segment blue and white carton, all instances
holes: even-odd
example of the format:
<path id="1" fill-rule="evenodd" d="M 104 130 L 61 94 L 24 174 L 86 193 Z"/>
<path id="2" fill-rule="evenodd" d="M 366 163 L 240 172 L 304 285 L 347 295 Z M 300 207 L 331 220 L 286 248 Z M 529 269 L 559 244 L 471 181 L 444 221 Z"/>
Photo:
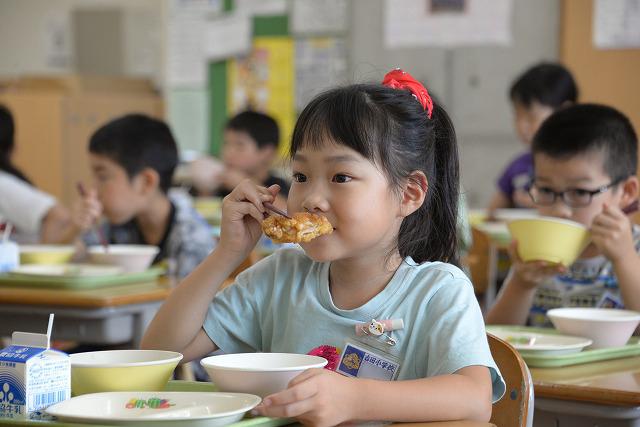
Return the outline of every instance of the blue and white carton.
<path id="1" fill-rule="evenodd" d="M 0 418 L 38 418 L 42 410 L 51 405 L 70 398 L 70 359 L 67 354 L 50 348 L 50 339 L 53 316 L 51 314 L 47 334 L 41 334 L 21 332 L 13 332 L 11 345 L 0 351 Z"/>

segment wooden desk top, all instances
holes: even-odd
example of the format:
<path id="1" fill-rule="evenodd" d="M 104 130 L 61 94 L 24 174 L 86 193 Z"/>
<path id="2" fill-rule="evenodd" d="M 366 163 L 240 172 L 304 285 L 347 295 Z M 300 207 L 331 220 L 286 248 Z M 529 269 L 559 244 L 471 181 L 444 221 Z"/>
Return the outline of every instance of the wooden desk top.
<path id="1" fill-rule="evenodd" d="M 565 400 L 583 401 L 607 405 L 624 406 L 640 406 L 640 356 L 626 358 L 558 368 L 530 368 L 533 380 L 536 397 L 541 397 Z"/>
<path id="2" fill-rule="evenodd" d="M 163 300 L 170 294 L 172 287 L 172 282 L 165 278 L 161 278 L 153 282 L 105 287 L 84 290 L 32 288 L 9 286 L 0 287 L 0 304 L 41 305 L 86 308 L 99 308 L 143 303 Z"/>

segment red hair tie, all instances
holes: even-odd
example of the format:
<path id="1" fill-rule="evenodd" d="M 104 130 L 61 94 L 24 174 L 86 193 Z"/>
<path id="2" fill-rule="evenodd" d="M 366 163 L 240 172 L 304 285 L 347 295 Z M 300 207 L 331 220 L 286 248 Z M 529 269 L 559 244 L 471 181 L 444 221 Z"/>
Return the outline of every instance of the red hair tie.
<path id="1" fill-rule="evenodd" d="M 391 71 L 386 74 L 382 82 L 383 85 L 394 89 L 409 90 L 427 113 L 427 117 L 431 120 L 433 108 L 433 102 L 426 88 L 418 81 L 413 78 L 409 73 L 398 68 Z"/>

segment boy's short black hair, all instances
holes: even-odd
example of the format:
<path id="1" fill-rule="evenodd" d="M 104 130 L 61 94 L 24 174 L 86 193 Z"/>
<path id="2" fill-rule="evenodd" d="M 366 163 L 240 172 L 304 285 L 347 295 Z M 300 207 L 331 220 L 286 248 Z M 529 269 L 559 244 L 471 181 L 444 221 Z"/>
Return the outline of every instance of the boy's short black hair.
<path id="1" fill-rule="evenodd" d="M 170 187 L 174 171 L 178 162 L 178 152 L 176 143 L 169 127 L 163 121 L 140 114 L 129 114 L 113 120 L 100 128 L 91 136 L 89 147 L 90 153 L 106 156 L 124 168 L 131 179 L 145 168 L 152 168 L 157 172 L 160 178 L 159 186 L 162 191 L 166 193 Z"/>
<path id="2" fill-rule="evenodd" d="M 225 126 L 225 129 L 247 132 L 256 143 L 259 149 L 270 146 L 277 148 L 279 143 L 279 139 L 280 135 L 278 126 L 275 120 L 269 115 L 253 111 L 244 111 L 229 119 Z"/>
<path id="3" fill-rule="evenodd" d="M 602 152 L 604 156 L 604 169 L 613 181 L 624 179 L 637 173 L 638 144 L 637 136 L 632 125 L 627 117 L 616 109 L 604 105 L 588 104 L 578 104 L 557 111 L 545 120 L 533 138 L 532 149 L 533 154 L 542 153 L 555 159 L 565 159 L 592 152 Z"/>
<path id="4" fill-rule="evenodd" d="M 509 95 L 512 102 L 521 104 L 528 108 L 534 102 L 557 109 L 561 107 L 566 103 L 576 103 L 578 96 L 578 88 L 572 75 L 566 68 L 559 64 L 551 63 L 540 63 L 530 68 L 517 78 L 513 83 L 510 89 Z"/>

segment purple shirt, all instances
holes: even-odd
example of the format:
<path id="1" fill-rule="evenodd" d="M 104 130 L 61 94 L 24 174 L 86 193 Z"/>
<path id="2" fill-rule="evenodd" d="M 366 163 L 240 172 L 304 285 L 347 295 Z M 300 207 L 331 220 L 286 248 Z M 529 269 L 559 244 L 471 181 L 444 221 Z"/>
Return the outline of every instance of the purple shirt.
<path id="1" fill-rule="evenodd" d="M 511 205 L 517 207 L 513 199 L 514 192 L 518 189 L 527 189 L 531 182 L 533 174 L 533 158 L 530 152 L 521 154 L 512 160 L 498 180 L 497 185 L 500 190 L 509 200 Z"/>

